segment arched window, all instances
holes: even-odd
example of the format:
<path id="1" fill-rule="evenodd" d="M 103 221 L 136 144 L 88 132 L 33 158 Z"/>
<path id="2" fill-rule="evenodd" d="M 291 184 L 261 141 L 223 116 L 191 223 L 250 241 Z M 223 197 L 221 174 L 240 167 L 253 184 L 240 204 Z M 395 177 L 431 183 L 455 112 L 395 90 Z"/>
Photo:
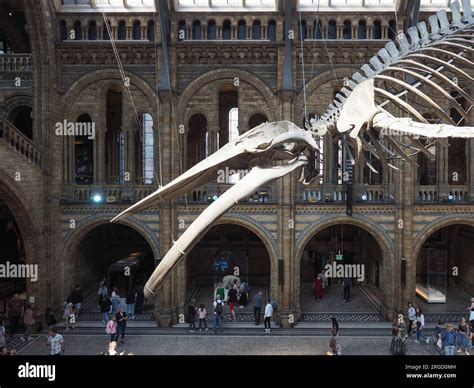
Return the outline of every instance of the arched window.
<path id="1" fill-rule="evenodd" d="M 305 20 L 301 20 L 299 24 L 299 30 L 298 28 L 299 38 L 301 40 L 306 40 L 307 38 L 307 25 Z"/>
<path id="2" fill-rule="evenodd" d="M 95 132 L 95 128 L 92 123 L 90 116 L 86 114 L 82 114 L 77 119 L 76 124 L 80 129 L 81 135 L 77 134 L 74 138 L 74 171 L 75 175 L 74 180 L 77 184 L 93 184 L 93 157 L 94 159 L 93 150 L 93 140 L 90 135 L 91 133 Z"/>
<path id="3" fill-rule="evenodd" d="M 268 23 L 267 36 L 267 38 L 271 41 L 276 41 L 276 23 L 274 20 L 270 20 Z"/>
<path id="4" fill-rule="evenodd" d="M 366 21 L 364 20 L 359 20 L 358 27 L 358 39 L 366 39 L 367 37 Z"/>
<path id="5" fill-rule="evenodd" d="M 207 120 L 205 116 L 201 114 L 194 114 L 190 119 L 188 124 L 189 128 L 187 139 L 187 167 L 188 169 L 192 167 L 207 157 Z"/>
<path id="6" fill-rule="evenodd" d="M 253 22 L 252 31 L 252 39 L 257 40 L 261 39 L 261 24 L 260 20 L 256 20 Z"/>
<path id="7" fill-rule="evenodd" d="M 60 22 L 60 40 L 63 41 L 67 40 L 68 38 L 68 33 L 66 21 L 64 21 L 64 20 Z"/>
<path id="8" fill-rule="evenodd" d="M 118 28 L 117 35 L 119 40 L 125 40 L 126 38 L 126 26 L 125 21 L 121 20 L 118 24 Z"/>
<path id="9" fill-rule="evenodd" d="M 373 39 L 381 39 L 381 23 L 379 20 L 375 20 L 373 26 Z"/>
<path id="10" fill-rule="evenodd" d="M 80 21 L 76 21 L 74 25 L 75 39 L 76 40 L 82 40 L 82 32 L 81 23 Z"/>
<path id="11" fill-rule="evenodd" d="M 237 36 L 238 39 L 241 40 L 245 40 L 246 38 L 246 24 L 245 20 L 242 19 L 238 21 Z"/>
<path id="12" fill-rule="evenodd" d="M 106 101 L 106 123 L 105 146 L 105 175 L 106 183 L 113 184 L 121 183 L 124 181 L 125 165 L 125 133 L 122 122 L 122 90 L 117 86 L 111 86 L 107 92 Z"/>
<path id="13" fill-rule="evenodd" d="M 110 40 L 110 36 L 109 32 L 107 28 L 107 25 L 108 25 L 110 29 L 110 22 L 111 21 L 107 20 L 107 24 L 104 21 L 103 26 L 103 40 Z"/>
<path id="14" fill-rule="evenodd" d="M 95 21 L 93 20 L 89 22 L 88 31 L 88 40 L 96 40 L 97 38 L 97 26 Z"/>
<path id="15" fill-rule="evenodd" d="M 314 38 L 317 39 L 323 39 L 322 27 L 322 23 L 320 19 L 316 19 L 314 23 Z"/>
<path id="16" fill-rule="evenodd" d="M 393 19 L 389 21 L 388 38 L 392 40 L 395 39 L 395 38 L 397 34 L 397 27 L 396 20 L 393 20 Z"/>
<path id="17" fill-rule="evenodd" d="M 238 108 L 238 93 L 237 89 L 233 84 L 229 83 L 230 84 L 223 85 L 219 92 L 218 99 L 218 112 L 219 140 L 218 147 L 221 148 L 230 141 L 229 135 L 230 131 L 229 126 L 229 111 L 234 108 Z"/>
<path id="18" fill-rule="evenodd" d="M 209 40 L 214 40 L 217 38 L 216 29 L 216 23 L 214 20 L 210 20 L 208 23 L 207 28 L 207 36 Z"/>
<path id="19" fill-rule="evenodd" d="M 337 39 L 337 31 L 336 22 L 335 20 L 331 20 L 329 21 L 328 30 L 328 39 Z"/>
<path id="20" fill-rule="evenodd" d="M 225 40 L 230 40 L 231 38 L 231 34 L 232 30 L 231 25 L 231 21 L 227 19 L 223 23 L 223 34 L 222 38 Z"/>
<path id="21" fill-rule="evenodd" d="M 259 125 L 268 121 L 267 117 L 263 114 L 259 113 L 255 113 L 257 114 L 254 114 L 250 117 L 248 125 L 248 128 L 251 129 Z"/>
<path id="22" fill-rule="evenodd" d="M 351 22 L 350 20 L 345 20 L 343 24 L 343 39 L 352 39 Z"/>
<path id="23" fill-rule="evenodd" d="M 144 184 L 153 184 L 154 182 L 155 171 L 154 144 L 154 140 L 153 117 L 148 113 L 144 113 L 142 116 L 142 137 L 142 148 L 141 152 L 142 160 L 142 168 L 143 180 Z"/>
<path id="24" fill-rule="evenodd" d="M 155 25 L 153 20 L 151 20 L 148 22 L 147 29 L 147 39 L 150 41 L 154 41 L 155 39 Z"/>
<path id="25" fill-rule="evenodd" d="M 141 25 L 140 21 L 137 20 L 133 22 L 132 35 L 133 40 L 141 40 Z"/>
<path id="26" fill-rule="evenodd" d="M 186 21 L 182 20 L 180 20 L 178 24 L 178 38 L 179 40 L 183 40 L 187 38 L 186 35 Z"/>
<path id="27" fill-rule="evenodd" d="M 32 126 L 32 108 L 28 106 L 23 105 L 15 107 L 9 114 L 8 118 L 18 130 L 20 130 L 24 135 L 30 139 L 33 139 Z"/>
<path id="28" fill-rule="evenodd" d="M 201 24 L 200 20 L 195 20 L 193 23 L 192 34 L 192 38 L 193 40 L 197 40 L 202 38 L 201 29 Z"/>

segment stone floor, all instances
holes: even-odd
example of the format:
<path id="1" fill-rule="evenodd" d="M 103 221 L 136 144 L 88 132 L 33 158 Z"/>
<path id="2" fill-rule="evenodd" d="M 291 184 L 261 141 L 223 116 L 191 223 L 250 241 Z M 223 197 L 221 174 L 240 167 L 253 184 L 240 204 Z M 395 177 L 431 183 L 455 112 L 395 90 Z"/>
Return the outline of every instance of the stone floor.
<path id="1" fill-rule="evenodd" d="M 372 312 L 376 311 L 366 298 L 361 293 L 358 287 L 352 287 L 351 290 L 350 301 L 346 303 L 343 297 L 343 292 L 340 284 L 334 284 L 326 288 L 324 298 L 318 303 L 315 298 L 313 289 L 311 284 L 302 284 L 300 292 L 301 292 L 301 309 L 305 312 L 326 312 L 330 311 L 345 312 Z"/>
<path id="2" fill-rule="evenodd" d="M 260 336 L 237 336 L 215 335 L 204 336 L 198 335 L 175 336 L 167 335 L 131 335 L 126 338 L 126 344 L 120 346 L 120 351 L 137 355 L 324 355 L 329 349 L 330 336 L 309 337 L 305 336 L 275 336 L 271 334 L 266 335 L 262 333 Z M 378 337 L 369 336 L 365 337 L 341 336 L 340 341 L 344 355 L 390 355 L 390 336 Z M 69 335 L 64 335 L 66 355 L 95 355 L 99 354 L 107 349 L 108 339 L 106 335 Z M 40 336 L 21 351 L 19 355 L 48 355 L 49 349 L 46 345 L 46 336 Z M 409 355 L 434 355 L 433 345 L 416 344 L 410 338 L 408 346 Z"/>

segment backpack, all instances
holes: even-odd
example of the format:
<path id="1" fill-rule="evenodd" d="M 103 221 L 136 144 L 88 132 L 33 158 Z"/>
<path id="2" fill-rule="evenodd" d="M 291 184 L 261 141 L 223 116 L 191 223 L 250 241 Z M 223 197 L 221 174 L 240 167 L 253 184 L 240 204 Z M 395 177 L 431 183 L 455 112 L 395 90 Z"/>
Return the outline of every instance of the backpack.
<path id="1" fill-rule="evenodd" d="M 221 316 L 223 311 L 223 303 L 221 302 L 216 301 L 216 306 L 214 310 L 215 313 L 219 316 Z"/>
<path id="2" fill-rule="evenodd" d="M 447 342 L 448 346 L 452 346 L 455 345 L 456 339 L 455 333 L 453 332 L 447 332 L 446 337 L 447 338 Z"/>

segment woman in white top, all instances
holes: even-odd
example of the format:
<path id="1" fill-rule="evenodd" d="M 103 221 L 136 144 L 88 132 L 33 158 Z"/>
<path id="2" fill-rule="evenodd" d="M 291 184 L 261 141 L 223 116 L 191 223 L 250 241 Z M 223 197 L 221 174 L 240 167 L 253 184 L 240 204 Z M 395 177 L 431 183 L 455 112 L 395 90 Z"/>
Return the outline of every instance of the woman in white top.
<path id="1" fill-rule="evenodd" d="M 425 323 L 424 316 L 421 309 L 417 307 L 416 311 L 416 315 L 417 329 L 416 335 L 417 339 L 415 341 L 416 343 L 420 343 L 420 339 L 423 338 L 426 342 L 428 344 L 430 339 L 425 336 L 423 331 Z"/>
<path id="2" fill-rule="evenodd" d="M 416 320 L 416 311 L 414 307 L 413 306 L 412 302 L 408 302 L 408 309 L 407 313 L 409 322 L 409 325 L 407 333 L 410 337 L 412 335 L 413 325 L 413 324 Z"/>
<path id="3" fill-rule="evenodd" d="M 265 307 L 264 317 L 265 333 L 270 333 L 271 327 L 271 320 L 273 312 L 273 307 L 270 301 L 268 301 Z"/>

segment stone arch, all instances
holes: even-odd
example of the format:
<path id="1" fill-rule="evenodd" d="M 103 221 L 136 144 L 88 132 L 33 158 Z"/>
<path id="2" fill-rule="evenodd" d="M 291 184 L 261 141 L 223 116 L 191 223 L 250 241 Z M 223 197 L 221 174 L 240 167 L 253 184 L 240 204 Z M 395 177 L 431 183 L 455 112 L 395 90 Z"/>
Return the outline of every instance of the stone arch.
<path id="1" fill-rule="evenodd" d="M 183 123 L 185 126 L 185 133 L 187 134 L 189 131 L 189 122 L 190 118 L 196 114 L 198 114 L 203 115 L 206 119 L 209 126 L 210 119 L 209 118 L 209 111 L 208 113 L 206 109 L 202 109 L 194 108 L 192 109 L 186 110 L 186 114 L 185 114 Z"/>
<path id="2" fill-rule="evenodd" d="M 63 109 L 66 117 L 69 117 L 70 111 L 74 105 L 74 103 L 81 93 L 91 85 L 99 81 L 111 81 L 111 83 L 118 84 L 122 87 L 124 87 L 121 78 L 116 69 L 104 69 L 83 75 L 72 84 L 67 91 L 63 101 Z M 147 98 L 150 107 L 154 107 L 156 103 L 156 94 L 152 87 L 144 80 L 140 76 L 125 70 L 125 75 L 130 78 L 130 83 L 136 85 L 139 91 L 141 91 Z"/>
<path id="3" fill-rule="evenodd" d="M 241 80 L 250 84 L 260 92 L 264 98 L 270 111 L 273 112 L 269 117 L 269 121 L 276 121 L 280 119 L 277 99 L 269 86 L 260 78 L 249 72 L 239 69 L 220 69 L 208 72 L 194 79 L 182 93 L 178 105 L 178 117 L 184 117 L 186 113 L 185 111 L 192 97 L 202 88 L 207 84 L 215 81 L 227 79 L 233 79 L 237 77 Z"/>
<path id="4" fill-rule="evenodd" d="M 6 116 L 9 116 L 10 112 L 14 109 L 19 106 L 27 106 L 31 108 L 33 107 L 32 96 L 31 94 L 23 93 L 15 93 L 6 97 L 4 103 Z"/>
<path id="5" fill-rule="evenodd" d="M 390 269 L 394 260 L 393 254 L 395 246 L 394 242 L 386 231 L 381 231 L 379 226 L 367 217 L 356 215 L 352 217 L 337 215 L 330 215 L 321 218 L 307 226 L 301 233 L 296 240 L 295 246 L 297 247 L 295 254 L 296 265 L 295 266 L 295 284 L 300 284 L 300 263 L 304 249 L 312 238 L 327 227 L 339 224 L 353 225 L 361 228 L 370 234 L 376 241 L 379 246 L 383 259 L 383 267 L 385 283 L 383 290 L 382 313 L 386 314 L 385 308 L 389 310 L 393 306 L 394 290 L 393 291 L 395 271 Z M 296 287 L 294 301 L 296 305 L 300 306 L 300 288 Z"/>
<path id="6" fill-rule="evenodd" d="M 416 235 L 414 238 L 414 246 L 413 244 L 414 257 L 415 263 L 424 243 L 437 231 L 451 225 L 460 224 L 469 226 L 474 227 L 474 214 L 468 213 L 464 213 L 460 215 L 456 214 L 450 215 L 450 214 L 439 217 L 423 227 Z"/>
<path id="7" fill-rule="evenodd" d="M 351 78 L 353 74 L 358 70 L 356 66 L 353 67 L 348 66 L 344 67 L 339 67 L 333 70 L 329 69 L 311 79 L 306 85 L 306 93 L 307 99 L 322 85 L 328 82 L 337 80 L 338 78 L 342 88 L 342 79 L 345 77 Z M 303 89 L 304 85 L 302 85 L 301 89 L 295 97 L 294 108 L 294 120 L 298 122 L 304 115 L 304 91 Z M 308 112 L 313 111 L 312 107 L 308 107 Z M 323 110 L 326 111 L 327 107 Z M 321 112 L 321 114 L 325 112 Z"/>
<path id="8" fill-rule="evenodd" d="M 34 201 L 25 200 L 28 196 L 23 189 L 18 186 L 8 174 L 0 170 L 0 198 L 6 205 L 12 214 L 17 225 L 18 225 L 25 249 L 25 261 L 29 264 L 38 264 L 39 268 L 38 278 L 43 281 L 34 283 L 27 281 L 27 294 L 30 296 L 36 296 L 42 307 L 48 297 L 46 288 L 46 284 L 48 284 L 49 280 L 45 280 L 49 271 L 49 262 L 36 261 L 40 258 L 46 257 L 45 252 L 45 248 L 41 237 L 43 232 L 40 227 L 40 223 L 36 215 L 36 211 L 34 208 Z"/>

